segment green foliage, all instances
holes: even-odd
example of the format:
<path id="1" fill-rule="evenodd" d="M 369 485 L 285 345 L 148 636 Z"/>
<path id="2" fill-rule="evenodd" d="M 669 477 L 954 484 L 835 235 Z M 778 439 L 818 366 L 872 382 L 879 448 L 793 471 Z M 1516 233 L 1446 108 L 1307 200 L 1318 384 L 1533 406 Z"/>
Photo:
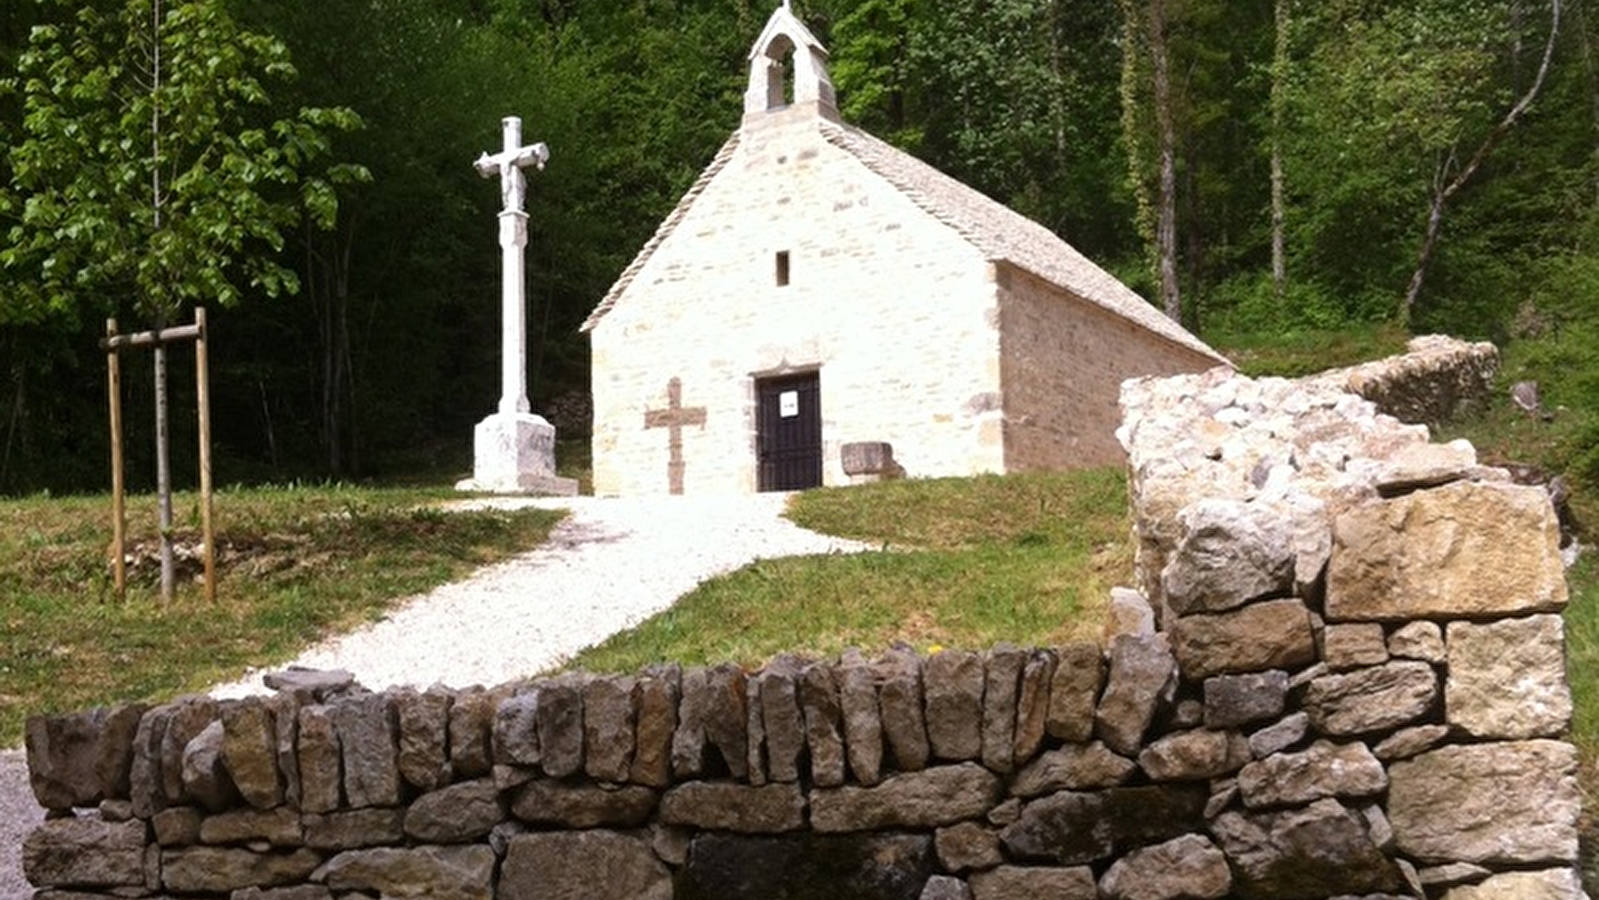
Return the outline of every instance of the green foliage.
<path id="1" fill-rule="evenodd" d="M 351 167 L 313 174 L 309 167 L 328 152 L 328 133 L 357 126 L 359 120 L 346 109 L 303 109 L 293 116 L 262 122 L 255 113 L 268 102 L 266 83 L 294 74 L 281 42 L 241 29 L 216 0 L 128 0 L 115 6 L 54 3 L 61 19 L 35 27 L 18 62 L 17 82 L 25 111 L 18 140 L 7 153 L 14 183 L 5 207 L 14 215 L 0 261 L 12 276 L 16 300 L 0 313 L 0 321 L 33 322 L 50 313 L 65 317 L 112 310 L 129 299 L 145 317 L 170 318 L 186 303 L 236 304 L 246 287 L 271 295 L 298 289 L 296 276 L 273 256 L 303 215 L 324 226 L 334 213 L 326 178 L 355 176 Z"/>

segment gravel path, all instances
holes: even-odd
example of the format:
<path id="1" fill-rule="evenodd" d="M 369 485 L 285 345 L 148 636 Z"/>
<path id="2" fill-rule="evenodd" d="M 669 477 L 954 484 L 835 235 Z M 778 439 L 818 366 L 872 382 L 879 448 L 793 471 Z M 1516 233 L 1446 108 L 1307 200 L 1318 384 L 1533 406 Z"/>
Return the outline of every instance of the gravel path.
<path id="1" fill-rule="evenodd" d="M 291 664 L 313 668 L 349 670 L 361 684 L 377 691 L 395 684 L 496 684 L 556 666 L 577 651 L 660 612 L 700 582 L 763 558 L 864 550 L 865 545 L 808 532 L 781 517 L 786 495 L 763 494 L 724 498 L 504 498 L 473 502 L 500 507 L 532 505 L 572 510 L 540 548 L 403 603 L 382 620 L 308 650 Z M 21 753 L 0 750 L 0 900 L 23 900 L 31 895 L 19 872 L 21 836 L 43 817 L 28 791 Z M 256 672 L 212 690 L 214 697 L 237 697 L 265 691 Z"/>

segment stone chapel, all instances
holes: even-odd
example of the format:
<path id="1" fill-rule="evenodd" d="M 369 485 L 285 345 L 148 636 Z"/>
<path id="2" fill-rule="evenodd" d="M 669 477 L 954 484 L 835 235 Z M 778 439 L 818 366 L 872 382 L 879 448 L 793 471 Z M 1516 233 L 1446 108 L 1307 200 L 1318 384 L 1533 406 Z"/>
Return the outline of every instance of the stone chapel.
<path id="1" fill-rule="evenodd" d="M 742 123 L 583 324 L 592 341 L 594 491 L 600 495 L 755 492 L 851 483 L 841 455 L 848 445 L 888 444 L 896 473 L 916 478 L 1116 464 L 1125 458 L 1116 438 L 1119 385 L 1128 377 L 1196 372 L 1227 363 L 1225 359 L 1044 227 L 841 120 L 826 66 L 827 51 L 784 3 L 773 13 L 753 46 Z"/>

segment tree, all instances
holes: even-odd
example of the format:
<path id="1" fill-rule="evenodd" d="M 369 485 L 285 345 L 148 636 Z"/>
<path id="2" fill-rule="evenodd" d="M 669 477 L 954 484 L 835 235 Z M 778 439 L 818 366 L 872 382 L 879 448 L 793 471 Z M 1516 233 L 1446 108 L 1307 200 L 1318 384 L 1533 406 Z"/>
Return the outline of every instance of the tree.
<path id="1" fill-rule="evenodd" d="M 210 301 L 224 307 L 237 303 L 248 289 L 273 295 L 298 289 L 296 275 L 275 257 L 304 214 L 323 227 L 333 222 L 337 201 L 329 180 L 360 175 L 357 169 L 335 168 L 313 177 L 309 168 L 328 152 L 330 131 L 355 127 L 358 119 L 347 110 L 303 109 L 292 117 L 263 121 L 257 113 L 270 100 L 264 83 L 294 75 L 282 43 L 240 28 L 218 0 L 126 0 L 117 5 L 87 5 L 51 0 L 52 21 L 34 28 L 17 67 L 24 114 L 19 137 L 8 153 L 15 193 L 5 206 L 15 215 L 0 262 L 11 275 L 24 315 L 55 314 L 71 318 L 128 307 L 160 329 L 186 306 Z M 163 439 L 167 429 L 165 353 L 158 344 L 155 366 L 163 596 L 171 596 L 171 486 Z"/>

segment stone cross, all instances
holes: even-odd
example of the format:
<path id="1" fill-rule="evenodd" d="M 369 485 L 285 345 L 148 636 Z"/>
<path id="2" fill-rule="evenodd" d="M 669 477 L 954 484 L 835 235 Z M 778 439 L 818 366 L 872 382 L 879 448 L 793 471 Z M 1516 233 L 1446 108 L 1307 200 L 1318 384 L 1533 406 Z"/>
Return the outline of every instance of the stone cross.
<path id="1" fill-rule="evenodd" d="M 684 491 L 684 476 L 685 464 L 682 453 L 682 428 L 687 425 L 704 426 L 708 414 L 704 407 L 686 408 L 682 406 L 682 387 L 680 378 L 672 377 L 668 385 L 668 408 L 663 410 L 645 410 L 645 429 L 665 427 L 669 429 L 669 493 L 680 496 Z"/>
<path id="2" fill-rule="evenodd" d="M 524 211 L 526 185 L 523 169 L 531 165 L 542 170 L 550 154 L 544 143 L 521 146 L 521 119 L 511 115 L 503 119 L 503 149 L 497 154 L 483 153 L 474 165 L 483 178 L 500 176 L 503 207 L 499 215 L 499 239 L 502 250 L 502 393 L 498 409 L 501 414 L 527 413 L 531 411 L 526 391 L 526 362 L 527 356 L 525 266 L 524 252 L 527 240 L 527 215 Z"/>

